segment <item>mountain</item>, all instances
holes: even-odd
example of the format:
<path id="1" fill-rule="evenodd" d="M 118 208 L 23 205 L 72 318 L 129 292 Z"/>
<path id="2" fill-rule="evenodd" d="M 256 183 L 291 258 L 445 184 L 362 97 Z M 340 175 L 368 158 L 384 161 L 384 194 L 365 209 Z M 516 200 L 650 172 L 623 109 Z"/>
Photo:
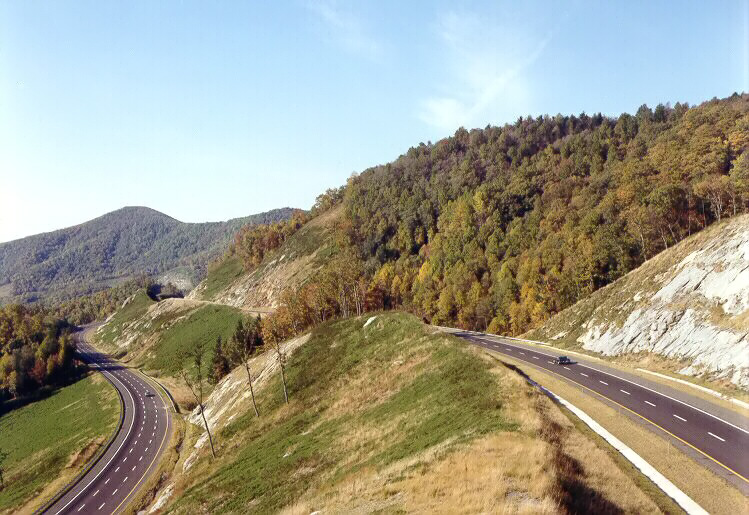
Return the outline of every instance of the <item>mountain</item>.
<path id="1" fill-rule="evenodd" d="M 288 207 L 223 222 L 197 223 L 184 223 L 157 211 L 144 207 L 125 207 L 79 225 L 0 244 L 0 302 L 18 301 L 59 300 L 99 290 L 141 274 L 152 276 L 168 273 L 167 278 L 174 282 L 185 281 L 190 282 L 201 276 L 207 263 L 223 251 L 233 236 L 243 225 L 271 223 L 289 218 L 294 210 Z"/>
<path id="2" fill-rule="evenodd" d="M 526 334 L 530 338 L 548 341 L 559 347 L 584 349 L 611 356 L 632 355 L 631 360 L 641 356 L 648 366 L 658 365 L 686 374 L 727 381 L 749 390 L 749 235 L 749 215 L 742 215 L 715 225 L 683 241 L 645 262 L 642 266 L 556 315 L 539 328 Z M 667 359 L 666 363 L 653 363 L 652 353 Z"/>

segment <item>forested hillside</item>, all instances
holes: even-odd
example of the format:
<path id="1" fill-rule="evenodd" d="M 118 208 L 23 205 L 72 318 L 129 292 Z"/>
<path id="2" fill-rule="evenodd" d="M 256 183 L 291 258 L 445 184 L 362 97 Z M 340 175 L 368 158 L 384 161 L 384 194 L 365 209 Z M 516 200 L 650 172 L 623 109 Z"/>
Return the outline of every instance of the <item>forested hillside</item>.
<path id="1" fill-rule="evenodd" d="M 141 275 L 157 275 L 181 266 L 198 277 L 202 274 L 206 263 L 220 253 L 239 229 L 246 224 L 263 224 L 281 221 L 290 217 L 294 210 L 285 208 L 224 222 L 208 223 L 184 223 L 151 209 L 142 207 L 126 207 L 77 226 L 0 244 L 0 302 L 47 300 L 61 300 L 75 296 L 90 293 Z"/>
<path id="2" fill-rule="evenodd" d="M 453 137 L 415 147 L 391 164 L 371 168 L 350 179 L 344 191 L 344 219 L 338 228 L 337 251 L 323 270 L 297 290 L 285 295 L 278 310 L 264 325 L 267 339 L 284 338 L 329 317 L 402 306 L 433 323 L 514 335 L 538 326 L 558 312 L 627 273 L 657 253 L 714 222 L 749 210 L 749 95 L 744 94 L 691 107 L 685 105 L 640 107 L 635 115 L 624 114 L 616 118 L 594 115 L 523 118 L 514 124 L 469 131 L 460 128 Z"/>

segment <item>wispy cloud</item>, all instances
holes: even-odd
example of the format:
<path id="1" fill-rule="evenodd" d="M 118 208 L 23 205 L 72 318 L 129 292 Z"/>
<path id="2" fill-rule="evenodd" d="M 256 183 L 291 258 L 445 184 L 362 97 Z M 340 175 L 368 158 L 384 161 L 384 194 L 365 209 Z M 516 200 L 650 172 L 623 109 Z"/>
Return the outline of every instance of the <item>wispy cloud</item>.
<path id="1" fill-rule="evenodd" d="M 437 86 L 441 91 L 430 95 L 421 102 L 419 116 L 425 122 L 439 129 L 451 131 L 462 125 L 470 127 L 490 122 L 498 123 L 525 111 L 530 103 L 530 88 L 524 72 L 539 59 L 552 36 L 534 37 L 508 25 L 490 23 L 476 16 L 451 12 L 440 17 L 435 27 L 441 55 L 445 56 L 446 75 L 442 83 Z"/>
<path id="2" fill-rule="evenodd" d="M 370 35 L 360 20 L 354 13 L 333 1 L 321 1 L 307 3 L 309 9 L 318 16 L 323 23 L 326 35 L 350 53 L 375 60 L 382 56 L 382 46 L 379 41 Z"/>

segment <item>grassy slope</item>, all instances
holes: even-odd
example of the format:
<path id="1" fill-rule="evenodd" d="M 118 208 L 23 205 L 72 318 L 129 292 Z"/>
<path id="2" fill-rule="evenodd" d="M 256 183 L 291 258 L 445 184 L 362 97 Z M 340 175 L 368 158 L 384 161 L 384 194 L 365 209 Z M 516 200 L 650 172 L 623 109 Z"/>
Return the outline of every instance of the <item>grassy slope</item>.
<path id="1" fill-rule="evenodd" d="M 149 298 L 145 291 L 139 290 L 124 307 L 118 310 L 96 335 L 96 343 L 101 345 L 108 350 L 112 350 L 116 348 L 115 343 L 117 339 L 121 337 L 126 326 L 141 317 L 155 302 Z"/>
<path id="2" fill-rule="evenodd" d="M 339 206 L 317 217 L 306 224 L 280 247 L 267 255 L 261 264 L 250 272 L 245 272 L 239 258 L 235 256 L 228 257 L 209 268 L 206 277 L 191 296 L 201 300 L 222 300 L 228 289 L 238 287 L 243 281 L 252 285 L 251 292 L 243 295 L 249 299 L 273 299 L 275 293 L 259 293 L 273 288 L 269 283 L 280 283 L 284 286 L 298 286 L 306 280 L 312 272 L 320 267 L 330 256 L 332 252 L 331 238 L 333 225 L 338 221 L 342 213 Z M 263 302 L 251 302 L 262 308 Z"/>
<path id="3" fill-rule="evenodd" d="M 47 484 L 63 475 L 69 479 L 108 437 L 113 431 L 119 416 L 119 403 L 114 389 L 99 376 L 93 375 L 59 390 L 49 397 L 10 412 L 0 418 L 0 448 L 8 453 L 5 469 L 6 488 L 0 491 L 0 511 L 7 510 L 14 511 L 28 501 L 39 495 Z M 80 459 L 76 460 L 70 457 L 81 452 Z"/>
<path id="4" fill-rule="evenodd" d="M 173 375 L 179 372 L 179 366 L 178 357 L 181 350 L 189 348 L 199 341 L 209 342 L 212 350 L 219 335 L 226 342 L 233 333 L 239 319 L 244 316 L 240 310 L 226 306 L 216 305 L 205 305 L 195 310 L 184 318 L 172 324 L 162 318 L 155 321 L 155 327 L 166 327 L 160 334 L 157 342 L 148 354 L 144 364 L 149 370 L 156 370 L 168 375 Z M 210 362 L 210 356 L 206 361 L 206 367 Z"/>
<path id="5" fill-rule="evenodd" d="M 314 330 L 311 339 L 292 355 L 287 369 L 291 403 L 284 406 L 278 377 L 274 377 L 258 395 L 262 416 L 258 419 L 249 411 L 237 418 L 216 435 L 219 458 L 213 462 L 204 455 L 185 476 L 179 477 L 172 510 L 182 513 L 206 512 L 265 513 L 296 505 L 292 512 L 308 512 L 321 508 L 345 512 L 354 509 L 366 511 L 409 509 L 409 498 L 423 511 L 429 501 L 417 498 L 421 492 L 432 492 L 433 483 L 468 498 L 441 506 L 441 510 L 482 511 L 524 506 L 526 511 L 555 512 L 565 500 L 567 480 L 556 481 L 551 448 L 538 434 L 542 416 L 533 408 L 540 403 L 553 410 L 548 400 L 531 390 L 519 377 L 476 350 L 446 335 L 429 331 L 414 316 L 388 313 L 364 328 L 364 318 L 330 322 Z M 652 506 L 643 495 L 609 470 L 602 484 L 614 484 L 628 495 L 622 502 L 632 511 L 648 511 Z M 482 483 L 467 480 L 458 486 L 446 458 L 459 456 L 460 470 L 477 467 Z M 606 493 L 596 493 L 594 503 L 607 502 Z"/>

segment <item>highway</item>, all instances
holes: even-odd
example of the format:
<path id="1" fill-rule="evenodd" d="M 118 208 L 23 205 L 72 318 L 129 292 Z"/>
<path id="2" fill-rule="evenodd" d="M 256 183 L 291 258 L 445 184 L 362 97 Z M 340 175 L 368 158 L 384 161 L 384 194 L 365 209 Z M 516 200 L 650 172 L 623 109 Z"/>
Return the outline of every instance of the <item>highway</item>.
<path id="1" fill-rule="evenodd" d="M 562 350 L 551 348 L 547 349 L 492 335 L 459 331 L 449 332 L 479 346 L 550 371 L 569 382 L 582 386 L 589 392 L 594 392 L 656 426 L 709 459 L 737 478 L 739 484 L 749 485 L 749 420 L 739 415 L 722 412 L 719 408 L 710 409 L 705 401 L 695 399 L 691 401 L 687 395 L 649 381 L 641 381 L 603 365 L 567 354 L 574 362 L 569 365 L 554 364 L 554 358 L 565 354 Z"/>
<path id="2" fill-rule="evenodd" d="M 78 353 L 91 367 L 99 370 L 116 388 L 123 399 L 124 415 L 122 426 L 107 450 L 91 469 L 62 497 L 42 512 L 50 515 L 64 514 L 109 514 L 122 512 L 156 468 L 162 453 L 166 447 L 171 431 L 171 419 L 168 405 L 155 389 L 139 375 L 98 352 L 90 346 L 78 341 Z"/>

